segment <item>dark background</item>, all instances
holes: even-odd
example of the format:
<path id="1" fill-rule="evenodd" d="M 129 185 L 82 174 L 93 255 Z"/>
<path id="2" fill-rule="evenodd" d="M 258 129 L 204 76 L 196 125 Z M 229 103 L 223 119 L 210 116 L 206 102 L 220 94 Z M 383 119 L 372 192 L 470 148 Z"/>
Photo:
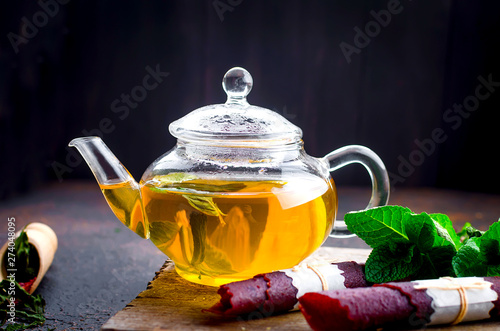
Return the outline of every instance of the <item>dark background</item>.
<path id="1" fill-rule="evenodd" d="M 96 134 L 101 124 L 103 139 L 137 180 L 152 161 L 175 145 L 175 139 L 167 132 L 169 123 L 199 106 L 226 101 L 221 85 L 223 74 L 233 66 L 242 66 L 252 74 L 255 83 L 248 102 L 275 110 L 303 129 L 306 152 L 318 157 L 344 145 L 361 144 L 373 149 L 384 161 L 391 175 L 393 186 L 427 186 L 493 193 L 500 193 L 500 177 L 498 171 L 500 91 L 494 92 L 458 123 L 446 121 L 446 111 L 475 93 L 479 76 L 500 83 L 499 57 L 500 3 L 493 1 L 420 1 L 401 0 L 385 27 L 376 22 L 373 14 L 392 6 L 396 1 L 251 1 L 247 0 L 185 1 L 44 1 L 14 1 L 3 4 L 0 17 L 0 199 L 13 198 L 48 183 L 93 176 L 75 151 L 65 147 L 73 137 Z M 142 85 L 148 67 L 170 74 L 126 112 L 114 112 L 122 96 Z M 367 185 L 369 180 L 361 166 L 353 166 L 333 174 L 338 185 Z M 365 31 L 366 26 L 373 29 L 360 48 L 347 59 L 339 45 L 343 42 L 355 46 L 356 28 Z M 436 129 L 442 129 L 447 139 L 428 147 L 426 156 L 415 141 L 428 141 Z"/>

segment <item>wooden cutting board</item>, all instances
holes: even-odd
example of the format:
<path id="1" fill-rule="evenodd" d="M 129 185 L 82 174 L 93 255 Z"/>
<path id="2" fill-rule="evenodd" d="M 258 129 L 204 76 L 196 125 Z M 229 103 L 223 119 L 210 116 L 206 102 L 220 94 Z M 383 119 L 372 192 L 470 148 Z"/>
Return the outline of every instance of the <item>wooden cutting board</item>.
<path id="1" fill-rule="evenodd" d="M 178 276 L 171 261 L 167 260 L 155 277 L 148 285 L 146 290 L 142 292 L 122 310 L 115 315 L 102 326 L 102 330 L 246 330 L 311 330 L 299 310 L 276 316 L 270 316 L 263 318 L 262 313 L 258 313 L 245 319 L 241 318 L 228 318 L 202 312 L 202 310 L 210 307 L 221 299 L 216 288 L 191 283 Z M 365 262 L 370 250 L 345 248 L 321 247 L 310 259 L 325 258 L 331 260 Z M 429 328 L 436 331 L 442 330 L 457 331 L 500 330 L 500 322 L 483 322 L 481 323 L 470 323 L 451 327 Z"/>

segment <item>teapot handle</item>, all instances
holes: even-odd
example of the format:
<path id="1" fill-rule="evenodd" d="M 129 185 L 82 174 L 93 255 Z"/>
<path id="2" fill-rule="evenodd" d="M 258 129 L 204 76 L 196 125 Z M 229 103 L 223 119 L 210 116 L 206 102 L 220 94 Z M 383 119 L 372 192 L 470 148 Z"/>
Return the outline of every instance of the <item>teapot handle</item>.
<path id="1" fill-rule="evenodd" d="M 330 173 L 347 165 L 354 163 L 360 163 L 365 167 L 371 177 L 372 185 L 372 195 L 366 209 L 378 206 L 386 205 L 389 199 L 390 185 L 388 174 L 384 164 L 378 155 L 368 148 L 360 145 L 350 145 L 338 149 L 326 155 L 323 159 L 328 166 Z M 347 226 L 343 220 L 336 220 L 330 236 L 336 238 L 343 238 L 356 236 L 347 230 Z"/>

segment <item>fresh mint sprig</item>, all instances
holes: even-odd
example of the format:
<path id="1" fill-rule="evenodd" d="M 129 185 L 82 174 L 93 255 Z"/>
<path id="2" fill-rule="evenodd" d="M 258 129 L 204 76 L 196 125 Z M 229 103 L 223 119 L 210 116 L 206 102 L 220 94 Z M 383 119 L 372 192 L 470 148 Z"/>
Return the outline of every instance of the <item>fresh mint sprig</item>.
<path id="1" fill-rule="evenodd" d="M 397 206 L 383 206 L 357 212 L 351 212 L 345 215 L 345 221 L 349 230 L 357 235 L 373 248 L 365 266 L 365 275 L 368 282 L 378 283 L 408 279 L 431 279 L 445 276 L 458 277 L 471 277 L 500 276 L 500 220 L 490 226 L 487 231 L 481 231 L 473 227 L 467 222 L 460 232 L 456 232 L 449 217 L 443 214 L 415 214 L 408 208 Z"/>
<path id="2" fill-rule="evenodd" d="M 470 236 L 462 247 L 452 259 L 452 264 L 457 276 L 461 277 L 476 276 L 481 277 L 500 276 L 500 220 L 491 225 L 489 229 L 485 232 L 480 231 L 472 228 L 468 232 Z"/>
<path id="3" fill-rule="evenodd" d="M 452 264 L 452 259 L 462 245 L 460 238 L 453 228 L 451 220 L 445 215 L 441 214 L 414 213 L 408 208 L 397 206 L 384 206 L 346 214 L 345 221 L 349 230 L 357 235 L 373 248 L 372 252 L 366 262 L 365 270 L 366 278 L 369 282 L 380 283 L 410 278 L 415 279 L 430 279 L 445 276 L 455 276 Z"/>

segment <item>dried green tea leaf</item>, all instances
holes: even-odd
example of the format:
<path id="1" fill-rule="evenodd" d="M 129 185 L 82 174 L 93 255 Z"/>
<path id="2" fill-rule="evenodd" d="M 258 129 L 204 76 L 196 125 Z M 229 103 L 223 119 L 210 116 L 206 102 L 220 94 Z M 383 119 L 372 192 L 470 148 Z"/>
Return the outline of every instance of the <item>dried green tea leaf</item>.
<path id="1" fill-rule="evenodd" d="M 155 181 L 159 183 L 158 187 L 165 187 L 176 183 L 180 183 L 192 180 L 199 179 L 196 175 L 184 173 L 174 172 L 176 173 L 171 173 L 164 175 L 158 175 L 153 178 L 153 181 Z"/>

